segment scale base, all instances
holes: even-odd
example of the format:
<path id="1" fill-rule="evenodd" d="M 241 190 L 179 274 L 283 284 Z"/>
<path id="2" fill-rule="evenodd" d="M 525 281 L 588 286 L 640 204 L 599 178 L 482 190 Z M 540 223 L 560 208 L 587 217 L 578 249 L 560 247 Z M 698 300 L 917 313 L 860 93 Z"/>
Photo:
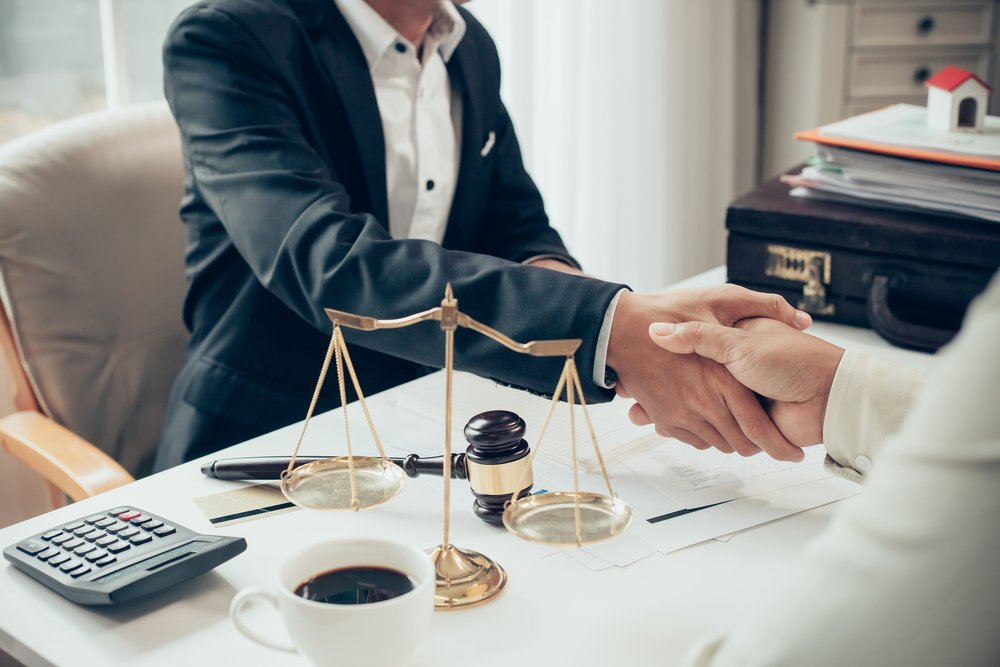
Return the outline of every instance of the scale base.
<path id="1" fill-rule="evenodd" d="M 506 572 L 490 558 L 474 551 L 460 549 L 451 544 L 446 547 L 439 546 L 427 551 L 435 565 L 436 577 L 435 610 L 451 610 L 467 608 L 488 602 L 498 597 L 505 587 L 507 580 Z"/>

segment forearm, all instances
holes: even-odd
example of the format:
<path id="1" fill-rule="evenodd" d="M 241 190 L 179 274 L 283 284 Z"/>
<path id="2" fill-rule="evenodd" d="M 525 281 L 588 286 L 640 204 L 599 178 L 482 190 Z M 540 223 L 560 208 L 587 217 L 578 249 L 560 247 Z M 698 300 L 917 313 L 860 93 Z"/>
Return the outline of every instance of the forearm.
<path id="1" fill-rule="evenodd" d="M 1000 542 L 995 516 L 1000 500 L 997 472 L 1000 461 L 1000 413 L 995 406 L 1000 366 L 995 339 L 1000 323 L 1000 280 L 972 308 L 957 339 L 943 354 L 897 433 L 877 449 L 878 462 L 865 493 L 846 503 L 826 531 L 797 558 L 787 578 L 733 631 L 694 650 L 685 664 L 703 667 L 754 667 L 760 665 L 807 665 L 818 667 L 852 664 L 889 665 L 994 665 L 1000 648 L 995 626 L 1000 607 L 1000 572 L 994 565 Z M 870 365 L 861 376 L 873 377 L 878 372 Z M 899 379 L 896 371 L 885 379 Z"/>

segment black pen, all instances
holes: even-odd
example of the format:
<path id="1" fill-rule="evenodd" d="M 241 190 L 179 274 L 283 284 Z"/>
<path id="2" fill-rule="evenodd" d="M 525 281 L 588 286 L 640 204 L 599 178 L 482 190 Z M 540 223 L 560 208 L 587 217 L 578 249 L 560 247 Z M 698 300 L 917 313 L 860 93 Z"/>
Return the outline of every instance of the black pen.
<path id="1" fill-rule="evenodd" d="M 288 468 L 290 457 L 265 456 L 222 459 L 211 461 L 202 465 L 201 472 L 208 477 L 229 481 L 276 481 L 281 479 L 281 473 Z M 441 476 L 443 472 L 443 456 L 429 457 L 419 457 L 413 453 L 401 458 L 390 457 L 389 460 L 402 468 L 411 478 L 424 474 Z M 452 479 L 467 479 L 464 453 L 452 454 Z M 297 456 L 296 466 L 332 458 L 328 456 Z"/>

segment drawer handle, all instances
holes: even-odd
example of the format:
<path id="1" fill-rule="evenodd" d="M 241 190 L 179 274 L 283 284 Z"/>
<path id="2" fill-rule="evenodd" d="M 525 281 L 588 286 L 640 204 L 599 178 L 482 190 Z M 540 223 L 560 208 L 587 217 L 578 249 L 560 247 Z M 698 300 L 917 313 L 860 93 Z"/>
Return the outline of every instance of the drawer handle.
<path id="1" fill-rule="evenodd" d="M 920 19 L 916 24 L 917 30 L 919 34 L 926 35 L 932 32 L 936 25 L 934 17 L 930 15 L 927 15 Z"/>
<path id="2" fill-rule="evenodd" d="M 931 71 L 929 67 L 924 66 L 915 70 L 913 76 L 915 83 L 919 84 L 923 84 L 929 79 L 931 75 Z"/>

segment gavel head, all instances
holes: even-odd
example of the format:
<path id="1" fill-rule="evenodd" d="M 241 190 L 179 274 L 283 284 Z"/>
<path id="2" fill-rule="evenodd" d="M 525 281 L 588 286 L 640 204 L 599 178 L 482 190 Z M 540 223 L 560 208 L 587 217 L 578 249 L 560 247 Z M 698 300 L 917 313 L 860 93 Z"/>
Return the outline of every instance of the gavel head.
<path id="1" fill-rule="evenodd" d="M 517 490 L 519 499 L 529 493 L 533 483 L 529 460 L 530 447 L 523 438 L 526 428 L 524 420 L 513 412 L 500 410 L 479 413 L 465 425 L 464 434 L 469 443 L 465 458 L 468 478 L 475 499 L 473 509 L 478 517 L 491 524 L 501 525 L 504 505 Z"/>

